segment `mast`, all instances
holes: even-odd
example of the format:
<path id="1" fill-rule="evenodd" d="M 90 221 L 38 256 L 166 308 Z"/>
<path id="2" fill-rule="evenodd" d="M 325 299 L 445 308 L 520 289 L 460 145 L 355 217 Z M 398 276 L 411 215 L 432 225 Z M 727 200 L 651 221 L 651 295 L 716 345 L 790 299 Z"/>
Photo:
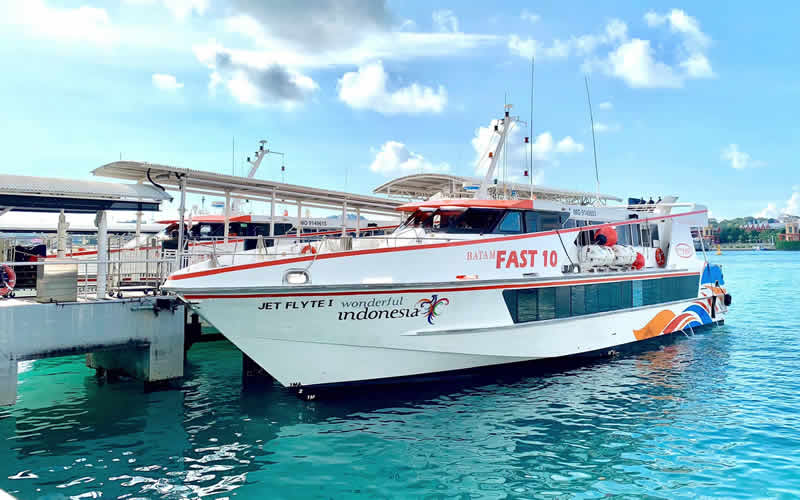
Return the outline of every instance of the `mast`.
<path id="1" fill-rule="evenodd" d="M 500 137 L 494 152 L 490 152 L 491 161 L 479 190 L 476 195 L 476 199 L 487 199 L 489 186 L 491 185 L 494 172 L 496 168 L 498 159 L 503 150 L 506 139 L 515 122 L 519 121 L 518 117 L 514 117 L 510 116 L 511 104 L 506 104 L 504 117 L 497 122 L 494 126 L 494 132 L 499 134 Z"/>
<path id="2" fill-rule="evenodd" d="M 254 178 L 255 174 L 264 158 L 268 154 L 275 154 L 283 157 L 284 153 L 273 151 L 265 147 L 267 140 L 259 140 L 259 149 L 255 153 L 255 157 L 252 161 L 249 156 L 247 159 L 247 163 L 251 165 L 251 169 L 248 173 L 247 178 Z M 239 198 L 233 200 L 232 213 L 238 214 L 241 202 Z"/>
<path id="3" fill-rule="evenodd" d="M 589 109 L 590 123 L 592 136 L 593 146 L 594 163 L 596 178 L 596 201 L 599 202 L 600 201 L 599 190 L 599 175 L 597 159 L 596 143 L 595 134 L 595 129 L 589 89 L 588 76 L 585 76 L 585 84 L 587 96 L 587 100 Z"/>

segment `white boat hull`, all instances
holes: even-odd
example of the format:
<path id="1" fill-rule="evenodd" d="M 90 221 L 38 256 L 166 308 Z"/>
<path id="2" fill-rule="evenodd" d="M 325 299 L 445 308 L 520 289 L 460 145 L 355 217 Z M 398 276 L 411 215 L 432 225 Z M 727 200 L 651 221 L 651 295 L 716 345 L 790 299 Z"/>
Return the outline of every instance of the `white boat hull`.
<path id="1" fill-rule="evenodd" d="M 419 288 L 410 290 L 324 291 L 290 295 L 283 293 L 256 293 L 209 297 L 194 300 L 196 309 L 238 347 L 285 386 L 311 386 L 391 379 L 554 358 L 597 351 L 683 330 L 688 333 L 690 329 L 711 323 L 710 297 L 575 317 L 514 324 L 502 296 L 503 284 L 486 286 Z M 713 321 L 724 320 L 719 303 Z M 430 317 L 430 300 L 439 301 Z"/>

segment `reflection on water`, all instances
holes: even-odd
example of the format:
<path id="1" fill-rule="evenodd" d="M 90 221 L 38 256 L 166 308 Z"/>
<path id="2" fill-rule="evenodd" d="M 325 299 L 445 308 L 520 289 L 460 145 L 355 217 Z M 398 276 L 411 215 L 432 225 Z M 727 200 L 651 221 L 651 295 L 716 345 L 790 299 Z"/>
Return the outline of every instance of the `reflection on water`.
<path id="1" fill-rule="evenodd" d="M 800 400 L 795 385 L 800 371 L 796 353 L 798 331 L 790 317 L 773 313 L 793 307 L 792 286 L 797 278 L 792 254 L 760 252 L 757 256 L 724 256 L 725 271 L 734 293 L 734 309 L 727 325 L 647 350 L 588 364 L 538 372 L 532 370 L 435 384 L 428 383 L 395 390 L 377 389 L 337 399 L 303 402 L 276 386 L 241 392 L 241 358 L 229 344 L 200 345 L 192 349 L 182 390 L 143 393 L 137 381 L 106 384 L 94 377 L 79 357 L 38 361 L 20 371 L 19 405 L 0 412 L 0 483 L 24 499 L 46 495 L 174 498 L 200 495 L 283 498 L 404 497 L 461 498 L 650 496 L 789 497 L 800 495 L 800 474 L 795 457 L 800 445 Z"/>

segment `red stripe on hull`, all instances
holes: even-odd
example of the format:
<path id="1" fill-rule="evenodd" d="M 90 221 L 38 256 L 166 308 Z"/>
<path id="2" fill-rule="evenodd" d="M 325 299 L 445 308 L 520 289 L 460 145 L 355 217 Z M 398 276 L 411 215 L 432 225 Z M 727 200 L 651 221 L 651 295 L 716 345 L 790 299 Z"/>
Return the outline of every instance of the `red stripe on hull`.
<path id="1" fill-rule="evenodd" d="M 438 292 L 450 292 L 473 291 L 500 289 L 514 289 L 531 288 L 601 283 L 619 281 L 635 281 L 645 279 L 656 279 L 670 277 L 693 276 L 699 276 L 700 273 L 690 272 L 686 273 L 677 273 L 665 275 L 648 275 L 632 277 L 611 277 L 602 279 L 570 280 L 525 284 L 492 285 L 465 287 L 437 288 L 393 290 L 367 290 L 342 292 L 302 293 L 261 294 L 201 295 L 185 295 L 184 298 L 188 300 L 217 299 L 269 298 L 292 297 L 305 297 L 328 296 L 369 295 L 398 294 L 409 293 L 427 293 L 432 289 Z"/>

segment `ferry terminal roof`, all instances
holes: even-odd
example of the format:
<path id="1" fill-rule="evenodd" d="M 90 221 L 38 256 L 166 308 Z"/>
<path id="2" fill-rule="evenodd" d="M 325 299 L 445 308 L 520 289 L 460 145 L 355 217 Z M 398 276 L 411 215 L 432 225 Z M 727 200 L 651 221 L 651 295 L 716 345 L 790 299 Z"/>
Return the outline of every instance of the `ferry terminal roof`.
<path id="1" fill-rule="evenodd" d="M 64 211 L 70 213 L 93 213 L 99 210 L 107 210 L 158 211 L 161 202 L 173 199 L 169 194 L 151 185 L 105 182 L 0 174 L 0 211 L 57 212 Z"/>

